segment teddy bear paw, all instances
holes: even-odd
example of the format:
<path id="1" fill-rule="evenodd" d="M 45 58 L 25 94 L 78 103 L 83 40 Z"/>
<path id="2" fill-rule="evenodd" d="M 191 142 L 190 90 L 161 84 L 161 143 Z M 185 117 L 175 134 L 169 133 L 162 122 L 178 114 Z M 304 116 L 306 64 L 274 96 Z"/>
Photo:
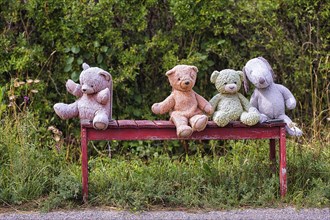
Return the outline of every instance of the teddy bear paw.
<path id="1" fill-rule="evenodd" d="M 219 117 L 212 120 L 220 127 L 225 127 L 229 122 L 229 121 L 223 118 L 219 118 Z"/>
<path id="2" fill-rule="evenodd" d="M 213 107 L 209 104 L 210 105 L 206 105 L 204 109 L 204 112 L 209 115 L 212 115 L 214 111 Z"/>
<path id="3" fill-rule="evenodd" d="M 177 130 L 177 136 L 180 137 L 184 138 L 187 137 L 191 136 L 191 135 L 193 131 L 191 127 L 186 125 L 182 125 L 178 127 Z"/>
<path id="4" fill-rule="evenodd" d="M 261 123 L 266 122 L 269 118 L 264 114 L 260 114 L 260 117 L 259 122 Z"/>
<path id="5" fill-rule="evenodd" d="M 100 122 L 95 122 L 94 121 L 93 126 L 95 129 L 104 130 L 106 129 L 108 125 L 106 123 Z"/>
<path id="6" fill-rule="evenodd" d="M 78 116 L 78 112 L 77 105 L 75 103 L 71 104 L 58 103 L 53 106 L 53 107 L 56 114 L 62 119 L 67 119 L 71 118 L 76 117 Z"/>
<path id="7" fill-rule="evenodd" d="M 205 115 L 200 115 L 202 116 L 198 117 L 192 125 L 192 129 L 198 131 L 198 132 L 204 130 L 206 126 L 208 121 L 208 117 Z"/>
<path id="8" fill-rule="evenodd" d="M 153 113 L 156 114 L 160 114 L 161 110 L 160 104 L 158 103 L 156 103 L 152 105 L 152 109 L 151 107 Z"/>
<path id="9" fill-rule="evenodd" d="M 254 112 L 250 112 L 248 113 L 244 113 L 242 114 L 240 119 L 242 123 L 250 126 L 254 125 L 258 123 L 260 119 L 260 115 L 258 113 Z"/>
<path id="10" fill-rule="evenodd" d="M 53 106 L 55 112 L 61 119 L 65 119 L 63 112 L 65 111 L 62 110 L 64 105 L 63 103 L 58 103 Z"/>
<path id="11" fill-rule="evenodd" d="M 303 132 L 297 127 L 295 123 L 291 122 L 290 124 L 286 126 L 287 133 L 291 136 L 302 136 Z"/>

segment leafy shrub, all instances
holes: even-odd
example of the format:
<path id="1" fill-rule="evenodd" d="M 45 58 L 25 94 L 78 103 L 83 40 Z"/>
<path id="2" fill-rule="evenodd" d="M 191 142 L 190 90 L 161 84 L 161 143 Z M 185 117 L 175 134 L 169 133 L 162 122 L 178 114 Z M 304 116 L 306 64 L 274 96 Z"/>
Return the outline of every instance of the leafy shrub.
<path id="1" fill-rule="evenodd" d="M 179 63 L 195 64 L 200 70 L 196 90 L 207 98 L 212 97 L 215 90 L 210 86 L 209 77 L 213 70 L 228 68 L 241 69 L 247 60 L 256 56 L 264 56 L 270 61 L 277 75 L 277 81 L 286 85 L 298 99 L 298 108 L 291 113 L 297 122 L 306 124 L 305 129 L 310 133 L 308 124 L 312 124 L 313 135 L 321 136 L 322 129 L 327 129 L 325 119 L 329 111 L 328 88 L 329 84 L 327 51 L 330 33 L 328 23 L 330 4 L 324 0 L 310 1 L 263 1 L 259 0 L 249 1 L 214 1 L 210 2 L 183 0 L 185 1 L 172 1 L 152 0 L 143 2 L 111 1 L 48 1 L 35 0 L 26 2 L 14 1 L 1 1 L 0 6 L 7 9 L 0 12 L 0 27 L 3 31 L 0 36 L 0 75 L 0 85 L 6 85 L 11 79 L 38 78 L 44 82 L 45 86 L 36 109 L 43 118 L 47 118 L 51 121 L 58 120 L 51 107 L 55 102 L 62 101 L 70 102 L 75 98 L 66 94 L 64 86 L 65 80 L 69 78 L 77 80 L 80 72 L 82 61 L 109 70 L 114 77 L 114 118 L 156 118 L 149 109 L 152 103 L 161 100 L 168 95 L 170 88 L 164 75 L 165 71 Z"/>

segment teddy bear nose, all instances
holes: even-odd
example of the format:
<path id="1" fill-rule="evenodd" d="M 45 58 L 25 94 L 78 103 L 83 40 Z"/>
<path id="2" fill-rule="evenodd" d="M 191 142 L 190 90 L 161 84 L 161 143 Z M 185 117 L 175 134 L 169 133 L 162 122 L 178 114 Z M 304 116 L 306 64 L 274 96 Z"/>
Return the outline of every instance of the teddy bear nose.
<path id="1" fill-rule="evenodd" d="M 189 85 L 190 83 L 191 82 L 187 81 L 186 80 L 185 85 Z"/>
<path id="2" fill-rule="evenodd" d="M 83 92 L 86 92 L 86 89 L 82 89 Z"/>
<path id="3" fill-rule="evenodd" d="M 234 85 L 230 86 L 229 85 L 229 89 L 233 90 L 235 87 Z"/>
<path id="4" fill-rule="evenodd" d="M 262 84 L 265 82 L 265 79 L 262 77 L 259 78 L 259 83 Z"/>

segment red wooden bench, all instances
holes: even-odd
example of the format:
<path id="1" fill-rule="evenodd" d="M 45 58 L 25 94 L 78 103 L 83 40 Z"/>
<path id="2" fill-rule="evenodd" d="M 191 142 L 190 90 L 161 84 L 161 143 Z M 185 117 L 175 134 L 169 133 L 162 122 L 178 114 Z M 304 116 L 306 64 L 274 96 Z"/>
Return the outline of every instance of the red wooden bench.
<path id="1" fill-rule="evenodd" d="M 88 154 L 87 147 L 89 141 L 98 140 L 121 140 L 178 140 L 174 124 L 169 121 L 164 121 L 158 120 L 154 121 L 144 120 L 112 120 L 106 130 L 95 130 L 89 121 L 81 121 L 81 136 L 82 158 L 82 182 L 83 198 L 84 202 L 87 202 L 88 196 Z M 258 124 L 254 126 L 247 126 L 239 122 L 233 122 L 223 128 L 219 127 L 213 122 L 209 120 L 207 127 L 202 132 L 194 132 L 192 136 L 185 140 L 227 140 L 256 139 L 270 139 L 270 158 L 274 165 L 276 158 L 275 140 L 279 138 L 279 168 L 280 190 L 281 197 L 284 197 L 287 191 L 286 168 L 286 138 L 285 123 L 268 123 Z"/>

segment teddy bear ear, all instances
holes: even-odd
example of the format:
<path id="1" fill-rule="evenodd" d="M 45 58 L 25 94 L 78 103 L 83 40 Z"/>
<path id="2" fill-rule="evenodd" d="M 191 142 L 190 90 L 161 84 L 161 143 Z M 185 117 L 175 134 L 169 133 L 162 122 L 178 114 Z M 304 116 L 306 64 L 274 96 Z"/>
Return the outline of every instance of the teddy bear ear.
<path id="1" fill-rule="evenodd" d="M 244 76 L 244 75 L 243 71 L 238 71 L 240 70 L 236 71 L 239 75 L 241 79 L 242 81 Z"/>
<path id="2" fill-rule="evenodd" d="M 249 85 L 248 80 L 246 74 L 246 69 L 247 68 L 243 67 L 242 76 L 243 74 L 243 84 L 245 93 L 247 93 L 249 89 Z"/>
<path id="3" fill-rule="evenodd" d="M 97 73 L 102 76 L 108 81 L 109 81 L 113 78 L 111 76 L 108 72 L 104 71 L 100 71 L 102 72 Z"/>
<path id="4" fill-rule="evenodd" d="M 170 76 L 171 74 L 175 73 L 175 72 L 174 68 L 166 72 L 166 76 Z"/>
<path id="5" fill-rule="evenodd" d="M 198 72 L 198 68 L 195 66 L 191 66 L 191 70 L 192 69 L 197 73 Z"/>
<path id="6" fill-rule="evenodd" d="M 82 66 L 83 70 L 85 70 L 91 67 L 86 63 L 83 63 Z"/>
<path id="7" fill-rule="evenodd" d="M 272 68 L 271 67 L 268 61 L 264 58 L 260 56 L 260 57 L 257 58 L 260 59 L 267 67 L 267 68 L 270 72 L 273 78 L 274 79 L 275 79 L 275 75 Z"/>
<path id="8" fill-rule="evenodd" d="M 210 81 L 212 81 L 210 82 L 214 84 L 215 83 L 217 78 L 220 73 L 219 71 L 214 71 L 211 75 Z"/>

